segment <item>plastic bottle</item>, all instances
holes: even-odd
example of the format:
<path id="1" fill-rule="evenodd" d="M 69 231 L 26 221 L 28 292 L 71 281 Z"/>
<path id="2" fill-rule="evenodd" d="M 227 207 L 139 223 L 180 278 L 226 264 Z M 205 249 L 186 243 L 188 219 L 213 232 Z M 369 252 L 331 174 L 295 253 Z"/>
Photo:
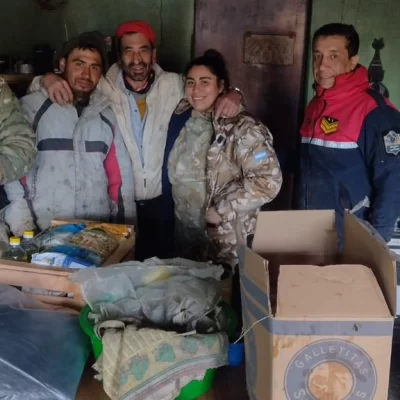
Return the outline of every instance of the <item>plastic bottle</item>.
<path id="1" fill-rule="evenodd" d="M 34 240 L 34 232 L 32 231 L 24 231 L 23 236 L 22 244 L 21 245 L 23 249 L 26 253 L 28 262 L 31 262 L 32 255 L 38 253 L 39 249 Z"/>
<path id="2" fill-rule="evenodd" d="M 9 240 L 9 246 L 8 250 L 5 251 L 2 256 L 5 259 L 9 259 L 9 260 L 26 262 L 27 260 L 27 255 L 26 253 L 21 246 L 21 241 L 19 237 L 11 237 Z"/>

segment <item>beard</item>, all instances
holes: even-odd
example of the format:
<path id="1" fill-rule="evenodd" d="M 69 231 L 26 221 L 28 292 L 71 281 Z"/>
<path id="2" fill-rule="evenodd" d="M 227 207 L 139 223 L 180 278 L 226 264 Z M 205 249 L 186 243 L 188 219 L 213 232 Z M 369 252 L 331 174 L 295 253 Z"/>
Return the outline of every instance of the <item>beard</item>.
<path id="1" fill-rule="evenodd" d="M 122 64 L 122 69 L 123 71 L 126 75 L 127 76 L 134 81 L 139 82 L 144 82 L 148 80 L 150 74 L 151 68 L 151 64 L 147 64 L 143 62 L 137 64 L 132 63 L 128 64 Z M 143 70 L 139 72 L 135 72 L 134 68 L 138 68 L 139 67 Z"/>
<path id="2" fill-rule="evenodd" d="M 88 105 L 92 94 L 96 88 L 96 86 L 92 80 L 88 79 L 84 79 L 80 78 L 79 80 L 82 81 L 82 80 L 88 83 L 90 88 L 92 89 L 86 90 L 80 90 L 75 87 L 77 86 L 79 87 L 76 81 L 76 80 L 71 77 L 68 80 L 68 75 L 66 71 L 63 76 L 64 78 L 68 83 L 70 87 L 73 94 L 74 99 L 73 100 L 74 104 L 77 104 Z"/>
<path id="3" fill-rule="evenodd" d="M 90 98 L 94 90 L 92 90 L 89 92 L 85 91 L 85 92 L 72 89 L 72 90 L 74 97 L 74 104 L 88 105 L 90 100 Z"/>

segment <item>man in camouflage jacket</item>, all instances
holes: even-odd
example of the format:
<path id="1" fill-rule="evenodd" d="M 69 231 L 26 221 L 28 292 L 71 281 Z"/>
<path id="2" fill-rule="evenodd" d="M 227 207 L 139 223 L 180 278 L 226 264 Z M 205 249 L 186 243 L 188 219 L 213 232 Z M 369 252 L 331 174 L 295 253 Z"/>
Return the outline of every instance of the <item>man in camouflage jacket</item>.
<path id="1" fill-rule="evenodd" d="M 0 76 L 0 186 L 0 208 L 2 209 L 6 204 L 6 199 L 3 187 L 5 183 L 19 179 L 25 175 L 33 165 L 36 154 L 36 141 L 35 136 L 29 124 L 22 114 L 18 101 L 4 80 Z M 7 234 L 4 225 L 0 224 L 0 241 L 7 241 Z"/>

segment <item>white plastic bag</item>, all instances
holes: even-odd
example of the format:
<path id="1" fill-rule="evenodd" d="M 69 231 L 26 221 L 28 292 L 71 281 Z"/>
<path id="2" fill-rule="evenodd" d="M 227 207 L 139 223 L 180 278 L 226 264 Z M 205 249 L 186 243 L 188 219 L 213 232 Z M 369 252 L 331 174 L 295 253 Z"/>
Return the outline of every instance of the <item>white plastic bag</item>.
<path id="1" fill-rule="evenodd" d="M 128 262 L 112 267 L 80 270 L 71 277 L 73 281 L 81 284 L 81 288 L 84 299 L 90 306 L 94 314 L 100 314 L 100 321 L 122 318 L 144 318 L 158 325 L 176 324 L 182 326 L 188 325 L 193 326 L 193 322 L 200 318 L 214 308 L 220 298 L 219 287 L 219 282 L 223 273 L 223 267 L 219 266 L 182 259 L 160 260 L 155 257 L 144 262 Z"/>

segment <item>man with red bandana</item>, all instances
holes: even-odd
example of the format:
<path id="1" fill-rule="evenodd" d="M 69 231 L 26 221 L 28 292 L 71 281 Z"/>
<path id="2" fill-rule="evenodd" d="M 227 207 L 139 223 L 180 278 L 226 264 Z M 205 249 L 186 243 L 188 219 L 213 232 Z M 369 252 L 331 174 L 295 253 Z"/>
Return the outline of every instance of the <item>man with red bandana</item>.
<path id="1" fill-rule="evenodd" d="M 143 21 L 130 21 L 119 26 L 117 30 L 119 61 L 110 68 L 105 79 L 99 82 L 98 89 L 111 100 L 111 106 L 117 118 L 117 122 L 132 162 L 135 189 L 134 193 L 137 211 L 138 237 L 136 251 L 137 258 L 141 260 L 154 256 L 164 258 L 169 256 L 169 239 L 172 235 L 169 231 L 170 221 L 166 221 L 165 205 L 162 193 L 161 171 L 169 121 L 173 112 L 183 96 L 183 79 L 179 74 L 163 71 L 156 62 L 156 34 L 150 25 Z M 41 78 L 41 83 L 48 92 L 51 100 L 60 104 L 70 103 L 72 99 L 72 93 L 64 80 L 56 75 L 48 74 Z M 216 113 L 229 117 L 234 116 L 239 112 L 241 96 L 235 89 L 220 98 Z M 31 90 L 38 90 L 36 79 Z"/>
<path id="2" fill-rule="evenodd" d="M 341 216 L 345 209 L 352 210 L 360 218 L 369 222 L 387 242 L 391 239 L 397 217 L 400 215 L 400 114 L 393 106 L 369 85 L 367 68 L 358 64 L 359 36 L 353 26 L 337 23 L 323 26 L 315 32 L 313 39 L 313 74 L 317 93 L 308 106 L 301 130 L 301 157 L 298 193 L 299 209 L 335 209 Z"/>

